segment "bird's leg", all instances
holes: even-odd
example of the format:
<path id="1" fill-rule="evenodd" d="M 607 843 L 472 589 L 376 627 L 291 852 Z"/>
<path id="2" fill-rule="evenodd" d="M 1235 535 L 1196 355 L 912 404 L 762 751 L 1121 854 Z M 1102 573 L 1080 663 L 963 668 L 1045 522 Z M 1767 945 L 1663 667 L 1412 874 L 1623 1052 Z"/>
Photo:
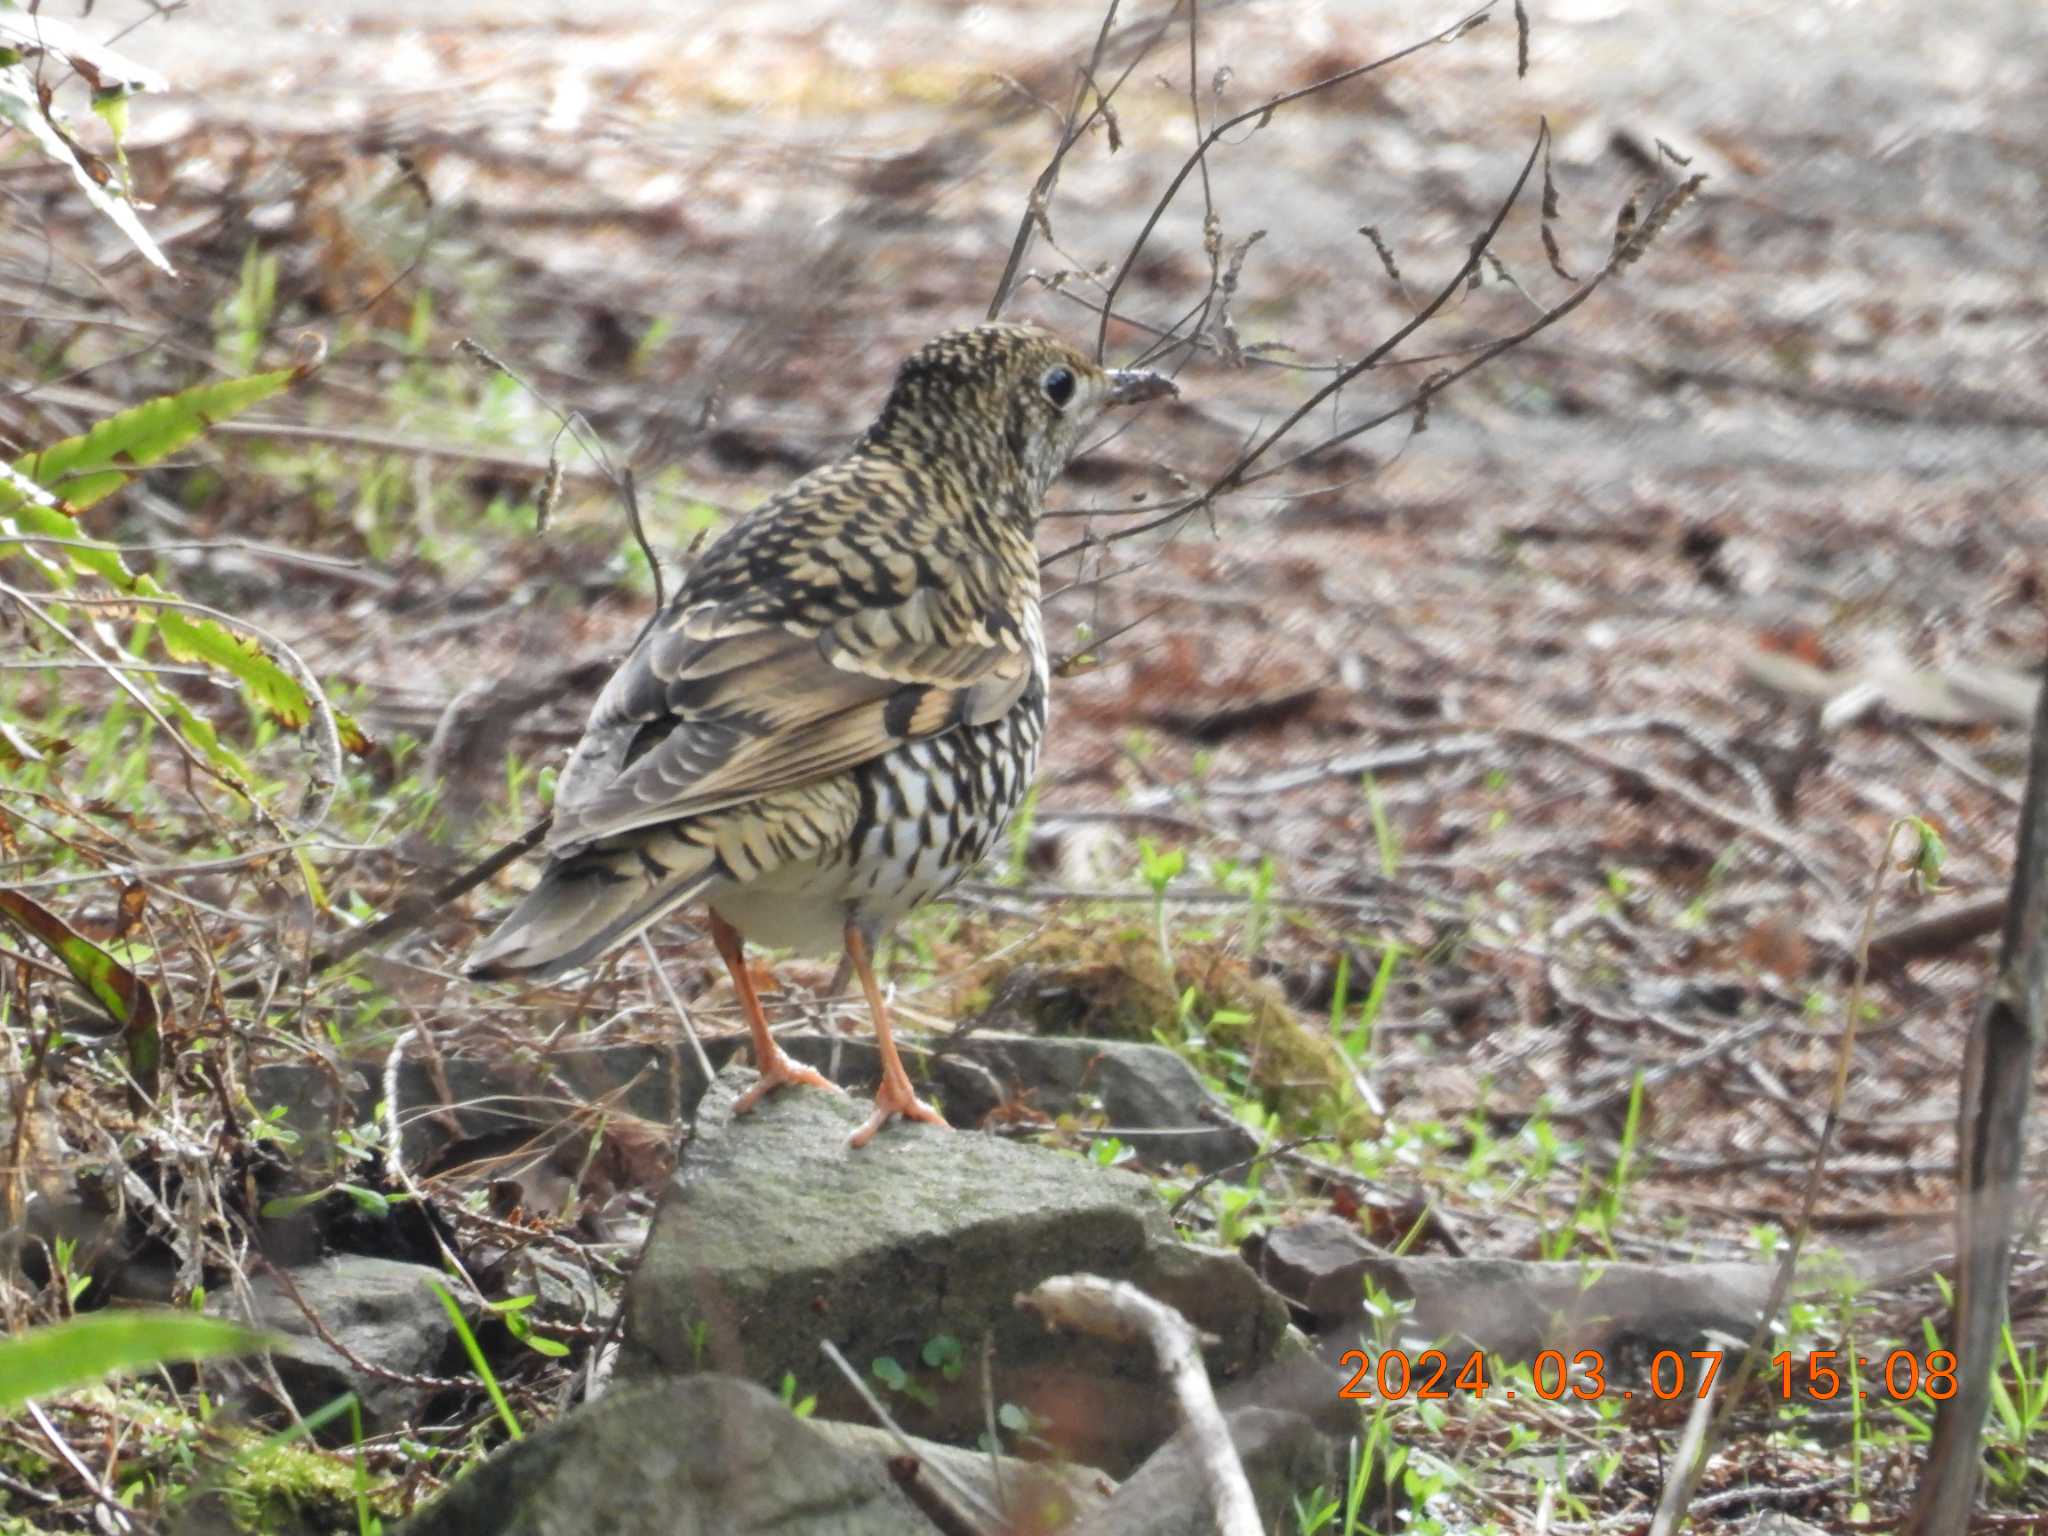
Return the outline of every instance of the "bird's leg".
<path id="1" fill-rule="evenodd" d="M 870 962 L 866 935 L 857 923 L 848 923 L 845 930 L 846 955 L 859 977 L 870 1008 L 882 1064 L 882 1078 L 876 1094 L 874 1110 L 868 1120 L 848 1137 L 849 1146 L 864 1146 L 882 1125 L 897 1115 L 949 1128 L 940 1113 L 917 1097 L 895 1045 L 885 1005 Z"/>
<path id="2" fill-rule="evenodd" d="M 743 954 L 743 941 L 739 933 L 714 910 L 709 912 L 711 935 L 734 983 L 750 1031 L 758 1079 L 735 1103 L 734 1114 L 746 1114 L 770 1093 L 790 1083 L 800 1083 L 843 1093 L 842 1089 L 815 1070 L 792 1061 L 773 1039 Z"/>

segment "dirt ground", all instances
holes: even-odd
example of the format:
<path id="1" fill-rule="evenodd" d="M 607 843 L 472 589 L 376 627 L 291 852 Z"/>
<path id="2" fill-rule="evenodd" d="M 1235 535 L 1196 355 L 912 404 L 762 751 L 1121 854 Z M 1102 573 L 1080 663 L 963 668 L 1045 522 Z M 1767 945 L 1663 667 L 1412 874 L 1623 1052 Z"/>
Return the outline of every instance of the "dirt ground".
<path id="1" fill-rule="evenodd" d="M 2043 651 L 2048 285 L 2038 261 L 2047 95 L 2031 6 L 1624 6 L 1534 6 L 1527 78 L 1515 79 L 1512 16 L 1231 135 L 1207 162 L 1225 248 L 1253 233 L 1233 317 L 1242 341 L 1287 364 L 1356 356 L 1455 270 L 1547 116 L 1554 130 L 1563 263 L 1582 273 L 1603 256 L 1615 212 L 1670 146 L 1711 177 L 1656 250 L 1576 314 L 1436 401 L 1420 436 L 1405 418 L 1228 501 L 1213 520 L 1049 570 L 1049 583 L 1137 566 L 1054 599 L 1062 634 L 1142 623 L 1060 691 L 1040 825 L 1187 832 L 1233 858 L 1264 852 L 1327 928 L 1274 954 L 1299 998 L 1327 997 L 1330 937 L 1371 952 L 1385 936 L 1456 961 L 1395 976 L 1381 1069 L 1392 1102 L 1435 1117 L 1614 1089 L 1634 1066 L 1710 1066 L 1651 1076 L 1655 1140 L 1671 1174 L 1792 1169 L 1810 1143 L 1841 1013 L 1841 967 L 1887 824 L 1918 813 L 1948 839 L 1951 901 L 2001 889 L 2011 854 L 2025 679 Z M 435 289 L 437 334 L 473 334 L 595 424 L 643 478 L 694 501 L 743 506 L 856 431 L 908 346 L 983 311 L 1099 15 L 1082 5 L 897 6 L 877 21 L 823 5 L 444 7 L 433 16 L 368 2 L 344 7 L 206 4 L 130 40 L 182 93 L 138 116 L 139 163 L 164 146 L 163 230 L 235 189 L 227 224 L 339 223 L 320 260 L 283 278 L 339 307 Z M 366 716 L 423 732 L 466 683 L 618 647 L 641 615 L 616 589 L 565 601 L 577 527 L 618 528 L 595 485 L 571 491 L 552 547 L 512 540 L 429 582 L 395 549 L 375 593 L 294 581 L 281 622 L 367 689 Z M 1938 1207 L 1959 1035 L 1982 970 L 1967 952 L 1892 992 L 1860 1058 L 1839 1208 L 1859 1221 Z M 1085 331 L 1103 265 L 1119 258 L 1192 143 L 1184 54 L 1157 55 L 1119 95 L 1120 149 L 1097 134 L 1070 156 L 1014 312 Z M 1105 447 L 1045 532 L 1051 553 L 1209 475 L 1305 392 L 1299 370 L 1198 359 L 1182 373 L 1185 399 Z M 1196 72 L 1208 120 L 1403 46 L 1442 19 L 1377 6 L 1207 6 Z M 1496 247 L 1512 279 L 1463 295 L 1404 355 L 1455 353 L 1563 296 L 1526 206 Z M 1200 199 L 1189 193 L 1160 222 L 1118 312 L 1164 327 L 1203 291 Z M 1093 835 L 1069 838 L 1047 886 L 1129 890 Z M 1428 362 L 1368 374 L 1330 419 L 1358 421 L 1404 396 Z M 244 230 L 194 215 L 184 257 L 198 267 L 238 256 Z M 236 180 L 231 147 L 316 171 Z M 430 232 L 389 165 L 406 153 L 432 196 Z M 458 449 L 475 438 L 428 403 L 417 436 Z M 1399 854 L 1383 862 L 1360 776 L 1370 770 Z M 358 352 L 336 365 L 333 387 L 373 387 L 379 362 Z M 656 542 L 682 544 L 672 493 L 649 502 Z M 1393 283 L 1359 228 L 1374 227 L 1401 268 Z M 1879 923 L 1922 900 L 1893 881 Z M 506 447 L 515 463 L 545 452 L 538 429 Z M 1109 350 L 1128 357 L 1143 338 L 1120 322 Z M 1870 707 L 1814 710 L 1861 685 Z"/>
<path id="2" fill-rule="evenodd" d="M 1038 897 L 1148 898 L 1129 851 L 1141 834 L 1239 861 L 1273 858 L 1282 923 L 1262 959 L 1304 1009 L 1327 1008 L 1338 953 L 1369 977 L 1389 939 L 1404 947 L 1377 1033 L 1371 1080 L 1397 1119 L 1509 1122 L 1547 1096 L 1592 1135 L 1616 1135 L 1633 1073 L 1643 1070 L 1649 1198 L 1687 1219 L 1669 1252 L 1705 1251 L 1793 1208 L 1833 1075 L 1862 905 L 1889 825 L 1916 814 L 1947 840 L 1946 891 L 1928 896 L 1888 871 L 1877 926 L 2001 892 L 2010 874 L 2026 719 L 2048 634 L 2047 49 L 2035 0 L 1824 5 L 1530 0 L 1529 72 L 1517 79 L 1514 15 L 1230 133 L 1163 217 L 1116 298 L 1107 354 L 1124 362 L 1203 297 L 1205 189 L 1225 253 L 1250 236 L 1230 316 L 1248 358 L 1177 357 L 1183 401 L 1148 413 L 1064 482 L 1046 554 L 1105 537 L 1219 471 L 1321 380 L 1401 325 L 1461 264 L 1549 120 L 1563 267 L 1596 269 L 1630 193 L 1701 171 L 1710 178 L 1649 254 L 1575 313 L 1430 403 L 1223 502 L 1210 517 L 1049 565 L 1056 651 L 1098 648 L 1101 664 L 1060 684 L 1038 811 L 1034 885 L 968 893 L 1007 912 Z M 871 414 L 897 357 L 936 330 L 981 319 L 1102 17 L 1092 4 L 529 4 L 199 0 L 120 45 L 173 77 L 176 95 L 137 104 L 130 152 L 184 289 L 148 298 L 132 261 L 113 280 L 157 321 L 205 326 L 253 239 L 276 237 L 281 315 L 373 317 L 393 340 L 351 348 L 270 420 L 321 429 L 397 375 L 407 328 L 482 341 L 635 466 L 655 544 L 680 550 L 713 509 L 742 509 L 842 444 Z M 258 526 L 198 530 L 285 542 L 338 525 L 355 573 L 207 570 L 216 591 L 298 642 L 379 734 L 429 734 L 463 688 L 616 652 L 645 617 L 614 502 L 580 465 L 545 541 L 508 516 L 500 539 L 468 542 L 297 486 Z M 1414 42 L 1456 15 L 1412 6 L 1208 3 L 1192 67 L 1180 32 L 1118 94 L 1117 146 L 1098 130 L 1070 154 L 1010 312 L 1089 335 L 1094 304 L 1194 143 L 1188 75 L 1205 124 Z M 1962 946 L 1878 979 L 1819 1229 L 1884 1275 L 1941 1251 L 1959 1064 L 1987 952 Z M 1571 291 L 1545 257 L 1533 183 L 1495 245 L 1502 267 L 1301 429 L 1335 429 L 1398 405 L 1423 378 Z M 419 398 L 403 427 L 425 475 L 527 500 L 553 430 L 538 411 L 473 418 L 454 392 Z M 1190 923 L 1242 908 L 1197 862 L 1174 892 Z M 564 703 L 520 723 L 527 746 L 564 742 L 577 711 Z M 479 850 L 509 825 L 490 803 L 467 833 Z M 1514 1243 L 1513 1212 L 1462 1213 Z M 2031 1244 L 2019 1280 L 2037 1298 L 2044 1261 Z"/>

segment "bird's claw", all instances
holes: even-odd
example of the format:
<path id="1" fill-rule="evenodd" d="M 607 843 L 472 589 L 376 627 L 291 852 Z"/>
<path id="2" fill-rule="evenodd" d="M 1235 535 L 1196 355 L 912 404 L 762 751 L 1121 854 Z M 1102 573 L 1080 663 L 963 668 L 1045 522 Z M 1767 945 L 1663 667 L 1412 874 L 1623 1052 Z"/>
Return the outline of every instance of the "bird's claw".
<path id="1" fill-rule="evenodd" d="M 758 1080 L 740 1096 L 734 1107 L 735 1115 L 748 1113 L 769 1095 L 788 1085 L 797 1084 L 825 1089 L 843 1095 L 845 1090 L 816 1070 L 793 1061 L 787 1054 L 775 1047 L 758 1065 Z"/>
<path id="2" fill-rule="evenodd" d="M 873 1112 L 863 1124 L 848 1136 L 847 1145 L 856 1148 L 863 1147 L 890 1119 L 898 1117 L 920 1121 L 950 1130 L 950 1126 L 941 1114 L 917 1096 L 906 1077 L 894 1080 L 887 1073 L 877 1091 Z"/>

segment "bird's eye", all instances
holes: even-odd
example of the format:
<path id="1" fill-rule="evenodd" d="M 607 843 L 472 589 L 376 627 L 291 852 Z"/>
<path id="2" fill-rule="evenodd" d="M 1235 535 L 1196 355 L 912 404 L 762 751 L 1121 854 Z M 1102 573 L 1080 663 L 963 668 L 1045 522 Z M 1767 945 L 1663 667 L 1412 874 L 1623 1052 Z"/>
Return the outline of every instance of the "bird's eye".
<path id="1" fill-rule="evenodd" d="M 1041 380 L 1041 389 L 1048 400 L 1057 408 L 1063 409 L 1073 398 L 1078 383 L 1072 370 L 1064 366 L 1055 366 L 1046 372 Z"/>

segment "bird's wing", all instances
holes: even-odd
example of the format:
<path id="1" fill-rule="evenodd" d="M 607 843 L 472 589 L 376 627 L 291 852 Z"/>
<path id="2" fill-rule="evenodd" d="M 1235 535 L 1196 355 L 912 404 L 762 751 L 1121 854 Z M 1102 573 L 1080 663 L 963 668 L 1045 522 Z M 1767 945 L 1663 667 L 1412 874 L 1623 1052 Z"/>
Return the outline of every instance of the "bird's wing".
<path id="1" fill-rule="evenodd" d="M 679 602 L 611 679 L 559 784 L 549 846 L 558 853 L 599 838 L 717 810 L 843 772 L 910 741 L 1001 718 L 1022 698 L 1034 675 L 1034 616 L 1007 612 L 990 597 L 1005 584 L 989 579 L 917 587 L 891 604 L 862 607 L 821 623 L 816 613 L 764 613 L 757 593 L 746 601 Z"/>

